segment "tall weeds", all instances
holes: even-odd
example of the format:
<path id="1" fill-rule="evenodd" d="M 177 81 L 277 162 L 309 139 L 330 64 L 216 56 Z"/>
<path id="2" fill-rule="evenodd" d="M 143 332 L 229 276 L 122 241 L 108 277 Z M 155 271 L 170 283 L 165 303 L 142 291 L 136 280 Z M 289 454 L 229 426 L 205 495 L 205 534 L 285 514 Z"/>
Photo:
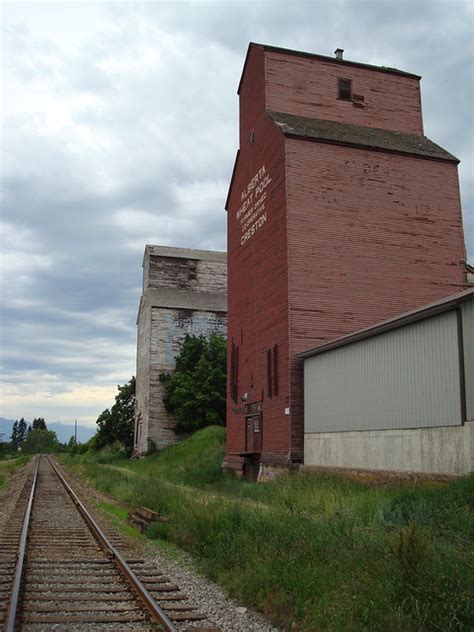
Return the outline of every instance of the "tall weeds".
<path id="1" fill-rule="evenodd" d="M 189 551 L 205 574 L 217 581 L 233 596 L 262 611 L 275 623 L 286 629 L 301 631 L 419 632 L 472 631 L 474 627 L 474 475 L 442 486 L 431 484 L 378 486 L 335 476 L 292 475 L 268 484 L 254 485 L 224 477 L 215 469 L 222 456 L 222 432 L 212 434 L 209 428 L 176 448 L 124 467 L 97 463 L 82 463 L 83 472 L 102 490 L 132 505 L 145 505 L 166 515 L 167 522 L 154 524 L 148 531 L 149 537 L 165 539 Z"/>

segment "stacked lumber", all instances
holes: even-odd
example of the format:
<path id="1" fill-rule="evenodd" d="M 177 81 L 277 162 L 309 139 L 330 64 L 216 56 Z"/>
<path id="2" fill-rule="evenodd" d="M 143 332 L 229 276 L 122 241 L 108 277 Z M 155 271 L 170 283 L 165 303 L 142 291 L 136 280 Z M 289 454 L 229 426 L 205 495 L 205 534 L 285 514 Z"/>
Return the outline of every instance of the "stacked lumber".
<path id="1" fill-rule="evenodd" d="M 143 533 L 153 522 L 165 522 L 166 518 L 158 513 L 146 507 L 141 506 L 137 508 L 132 512 L 128 513 L 128 523 Z"/>

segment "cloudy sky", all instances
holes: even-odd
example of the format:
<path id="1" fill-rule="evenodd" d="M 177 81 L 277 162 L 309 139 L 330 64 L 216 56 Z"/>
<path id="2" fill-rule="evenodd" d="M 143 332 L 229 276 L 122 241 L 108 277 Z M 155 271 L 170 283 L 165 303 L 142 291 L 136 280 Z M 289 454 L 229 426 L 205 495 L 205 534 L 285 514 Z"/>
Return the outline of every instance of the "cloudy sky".
<path id="1" fill-rule="evenodd" d="M 113 403 L 117 385 L 126 382 L 135 371 L 135 319 L 140 294 L 142 253 L 146 243 L 215 249 L 226 249 L 224 204 L 237 146 L 238 102 L 236 90 L 249 41 L 331 55 L 337 46 L 345 49 L 345 59 L 395 67 L 422 75 L 425 134 L 462 160 L 460 172 L 466 239 L 471 261 L 474 257 L 473 167 L 473 6 L 471 2 L 330 0 L 221 2 L 2 2 L 2 93 L 3 125 L 1 140 L 2 212 L 1 346 L 4 383 L 0 415 L 11 418 L 42 416 L 48 421 L 79 422 L 93 425 L 99 413 Z"/>

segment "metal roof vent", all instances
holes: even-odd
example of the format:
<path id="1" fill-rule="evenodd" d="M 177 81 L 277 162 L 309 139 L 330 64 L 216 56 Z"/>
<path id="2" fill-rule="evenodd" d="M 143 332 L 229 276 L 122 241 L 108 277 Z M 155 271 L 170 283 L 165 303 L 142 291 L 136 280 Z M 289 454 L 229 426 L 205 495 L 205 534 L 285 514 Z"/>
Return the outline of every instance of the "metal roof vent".
<path id="1" fill-rule="evenodd" d="M 344 49 L 338 48 L 334 51 L 334 52 L 336 59 L 342 61 L 343 59 L 343 57 Z"/>

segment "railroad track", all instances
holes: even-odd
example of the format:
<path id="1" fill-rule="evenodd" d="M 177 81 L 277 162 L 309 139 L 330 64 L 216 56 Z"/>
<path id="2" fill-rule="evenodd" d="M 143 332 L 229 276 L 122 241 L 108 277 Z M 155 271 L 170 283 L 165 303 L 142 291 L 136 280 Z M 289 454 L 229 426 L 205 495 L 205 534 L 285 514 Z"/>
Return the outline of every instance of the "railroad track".
<path id="1" fill-rule="evenodd" d="M 5 532 L 0 537 L 0 625 L 9 632 L 20 630 L 118 630 L 206 631 L 219 632 L 218 628 L 206 623 L 207 617 L 190 604 L 186 595 L 154 566 L 142 559 L 133 558 L 123 541 L 117 536 L 108 537 L 80 500 L 55 464 L 47 457 L 38 457 L 34 470 L 27 478 Z M 196 625 L 197 620 L 205 625 Z"/>

